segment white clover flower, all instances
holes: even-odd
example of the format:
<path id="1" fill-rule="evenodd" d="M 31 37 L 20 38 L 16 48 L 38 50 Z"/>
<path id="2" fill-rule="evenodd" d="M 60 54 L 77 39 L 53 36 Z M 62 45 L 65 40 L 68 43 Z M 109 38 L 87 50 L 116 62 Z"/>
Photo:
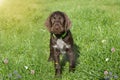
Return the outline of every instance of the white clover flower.
<path id="1" fill-rule="evenodd" d="M 105 60 L 106 62 L 109 61 L 109 58 L 106 58 Z"/>
<path id="2" fill-rule="evenodd" d="M 104 75 L 108 75 L 108 71 L 106 71 L 108 70 L 104 71 Z"/>
<path id="3" fill-rule="evenodd" d="M 31 70 L 30 72 L 33 76 L 35 74 L 35 70 Z"/>
<path id="4" fill-rule="evenodd" d="M 7 58 L 6 59 L 5 58 L 3 62 L 5 63 L 3 64 L 8 64 L 8 62 L 9 62 Z"/>
<path id="5" fill-rule="evenodd" d="M 115 48 L 113 48 L 115 47 L 111 48 L 111 52 L 114 53 L 115 52 Z"/>
<path id="6" fill-rule="evenodd" d="M 106 40 L 104 39 L 100 42 L 105 43 L 106 43 Z"/>
<path id="7" fill-rule="evenodd" d="M 27 71 L 28 67 L 28 66 L 24 66 L 24 67 Z"/>

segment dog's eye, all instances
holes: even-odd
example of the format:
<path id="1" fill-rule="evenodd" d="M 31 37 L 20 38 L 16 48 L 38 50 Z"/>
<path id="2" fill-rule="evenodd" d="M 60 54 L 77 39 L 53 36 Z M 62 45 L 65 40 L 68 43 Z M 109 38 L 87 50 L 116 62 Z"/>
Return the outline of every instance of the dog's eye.
<path id="1" fill-rule="evenodd" d="M 61 18 L 62 17 L 59 17 L 59 21 Z"/>

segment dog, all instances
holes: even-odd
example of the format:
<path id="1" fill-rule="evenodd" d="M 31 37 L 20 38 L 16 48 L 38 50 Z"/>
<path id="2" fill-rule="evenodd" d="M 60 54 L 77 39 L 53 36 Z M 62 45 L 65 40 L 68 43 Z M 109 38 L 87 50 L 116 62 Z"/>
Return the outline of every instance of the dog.
<path id="1" fill-rule="evenodd" d="M 67 15 L 63 12 L 59 11 L 56 11 L 51 14 L 50 15 L 47 19 L 45 23 L 46 28 L 47 28 L 50 33 L 50 55 L 48 59 L 48 61 L 54 61 L 55 72 L 55 76 L 60 76 L 62 72 L 61 67 L 60 58 L 60 54 L 66 54 L 68 56 L 69 62 L 69 72 L 74 72 L 75 70 L 75 56 L 73 48 L 74 41 L 73 40 L 72 35 L 70 30 L 71 26 L 71 22 Z"/>

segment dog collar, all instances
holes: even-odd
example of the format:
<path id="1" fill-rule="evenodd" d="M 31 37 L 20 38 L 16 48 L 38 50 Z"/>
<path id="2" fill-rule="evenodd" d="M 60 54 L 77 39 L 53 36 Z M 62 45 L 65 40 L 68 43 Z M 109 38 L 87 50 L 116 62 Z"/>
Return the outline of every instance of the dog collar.
<path id="1" fill-rule="evenodd" d="M 67 34 L 67 32 L 64 32 L 63 34 L 58 37 L 60 38 L 64 38 Z M 53 36 L 53 37 L 57 37 L 54 33 Z"/>

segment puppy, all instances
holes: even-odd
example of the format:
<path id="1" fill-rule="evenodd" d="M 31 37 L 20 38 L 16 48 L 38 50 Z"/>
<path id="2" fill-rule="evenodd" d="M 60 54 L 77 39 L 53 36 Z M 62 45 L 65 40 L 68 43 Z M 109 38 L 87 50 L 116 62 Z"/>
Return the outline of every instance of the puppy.
<path id="1" fill-rule="evenodd" d="M 55 73 L 56 76 L 60 76 L 62 72 L 60 62 L 60 54 L 63 53 L 61 54 L 66 54 L 68 56 L 69 60 L 69 71 L 72 71 L 72 73 L 75 69 L 75 55 L 73 49 L 73 40 L 72 35 L 70 31 L 71 26 L 71 22 L 67 15 L 64 12 L 56 11 L 52 13 L 47 19 L 45 23 L 46 28 L 47 28 L 50 33 L 50 55 L 48 61 L 52 61 L 52 60 L 54 61 Z"/>

